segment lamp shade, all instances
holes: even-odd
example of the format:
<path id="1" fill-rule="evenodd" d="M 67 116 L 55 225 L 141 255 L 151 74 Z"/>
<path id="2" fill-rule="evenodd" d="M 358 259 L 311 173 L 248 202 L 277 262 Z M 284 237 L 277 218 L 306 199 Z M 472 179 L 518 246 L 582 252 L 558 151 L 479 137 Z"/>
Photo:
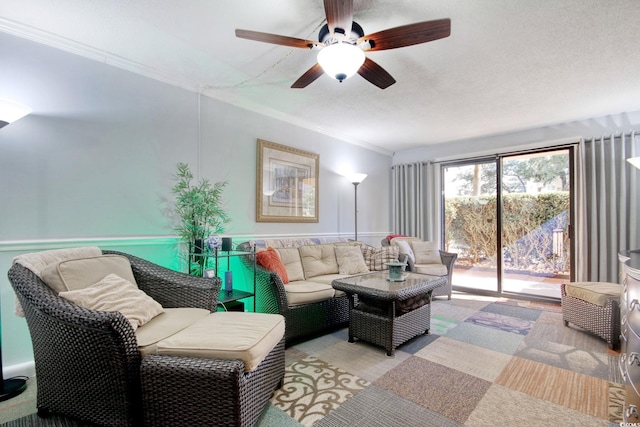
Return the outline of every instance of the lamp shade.
<path id="1" fill-rule="evenodd" d="M 367 176 L 367 174 L 361 173 L 350 173 L 344 176 L 351 182 L 355 184 L 357 183 L 358 184 L 362 182 Z"/>
<path id="2" fill-rule="evenodd" d="M 27 115 L 31 112 L 30 108 L 23 105 L 0 99 L 0 128 L 1 128 Z"/>
<path id="3" fill-rule="evenodd" d="M 627 161 L 632 165 L 640 169 L 640 157 L 631 157 L 633 158 L 628 158 Z"/>
<path id="4" fill-rule="evenodd" d="M 341 82 L 355 74 L 365 61 L 365 53 L 358 47 L 349 43 L 339 42 L 323 48 L 318 54 L 317 61 L 323 69 L 325 73 Z"/>

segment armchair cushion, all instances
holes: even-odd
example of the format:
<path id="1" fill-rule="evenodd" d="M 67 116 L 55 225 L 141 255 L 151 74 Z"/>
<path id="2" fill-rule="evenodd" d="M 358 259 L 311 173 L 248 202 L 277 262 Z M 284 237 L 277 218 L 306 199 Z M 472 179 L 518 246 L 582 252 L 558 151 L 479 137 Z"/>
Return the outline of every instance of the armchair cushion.
<path id="1" fill-rule="evenodd" d="M 71 291 L 85 288 L 92 285 L 101 280 L 111 273 L 115 274 L 124 279 L 137 286 L 131 267 L 129 259 L 120 255 L 101 255 L 99 256 L 67 260 L 54 263 L 47 266 L 42 270 L 41 275 L 43 281 L 56 292 Z"/>
<path id="2" fill-rule="evenodd" d="M 411 241 L 410 244 L 414 254 L 416 264 L 442 264 L 439 248 L 437 246 L 436 242 L 432 241 L 423 242 L 421 241 Z"/>
<path id="3" fill-rule="evenodd" d="M 248 372 L 254 370 L 280 341 L 284 335 L 285 329 L 284 317 L 276 314 L 232 312 L 213 313 L 166 339 L 158 343 L 157 354 L 219 359 L 241 359 L 244 363 L 244 370 Z"/>
<path id="4" fill-rule="evenodd" d="M 163 307 L 141 290 L 137 286 L 115 274 L 109 274 L 95 284 L 81 289 L 59 292 L 60 296 L 82 307 L 99 311 L 118 311 L 127 318 L 134 330 L 146 323 L 154 317 L 163 312 Z"/>
<path id="5" fill-rule="evenodd" d="M 149 354 L 154 354 L 157 350 L 157 343 L 166 338 L 171 336 L 210 314 L 209 310 L 198 308 L 182 307 L 180 308 L 165 308 L 164 312 L 155 317 L 135 331 L 136 338 L 140 352 L 143 357 Z"/>
<path id="6" fill-rule="evenodd" d="M 447 275 L 448 271 L 446 266 L 441 263 L 436 264 L 415 264 L 415 272 L 423 274 L 427 274 L 437 276 L 442 276 Z"/>

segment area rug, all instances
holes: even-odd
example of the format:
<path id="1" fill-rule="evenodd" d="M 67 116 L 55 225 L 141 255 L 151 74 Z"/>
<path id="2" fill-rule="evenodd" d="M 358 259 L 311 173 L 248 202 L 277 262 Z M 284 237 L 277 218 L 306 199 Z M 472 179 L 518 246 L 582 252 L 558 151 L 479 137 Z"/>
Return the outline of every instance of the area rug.
<path id="1" fill-rule="evenodd" d="M 432 304 L 432 327 L 429 335 L 421 335 L 400 346 L 393 357 L 386 356 L 384 349 L 364 342 L 347 343 L 347 328 L 289 347 L 286 352 L 286 371 L 283 387 L 276 391 L 258 423 L 260 427 L 315 426 L 470 426 L 603 426 L 620 425 L 624 390 L 617 365 L 620 353 L 610 351 L 603 340 L 572 326 L 564 327 L 559 304 L 533 303 L 503 299 L 475 297 L 454 293 L 452 300 L 436 298 Z M 58 417 L 41 420 L 31 413 L 3 425 L 12 427 L 33 426 L 80 426 L 87 425 Z"/>
<path id="2" fill-rule="evenodd" d="M 420 336 L 399 347 L 394 358 L 387 357 L 383 349 L 363 342 L 348 343 L 346 329 L 287 349 L 287 365 L 284 387 L 275 393 L 270 402 L 271 406 L 260 421 L 261 426 L 293 425 L 318 426 L 607 426 L 620 424 L 624 393 L 617 367 L 619 353 L 608 350 L 604 341 L 575 327 L 564 327 L 560 305 L 455 295 L 452 300 L 437 299 L 433 302 L 431 335 Z"/>

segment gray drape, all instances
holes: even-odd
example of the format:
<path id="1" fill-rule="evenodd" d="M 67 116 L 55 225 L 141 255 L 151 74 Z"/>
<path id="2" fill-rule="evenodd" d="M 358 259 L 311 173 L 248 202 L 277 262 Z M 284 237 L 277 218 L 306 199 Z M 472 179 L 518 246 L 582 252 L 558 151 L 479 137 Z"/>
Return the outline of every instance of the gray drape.
<path id="1" fill-rule="evenodd" d="M 439 230 L 440 216 L 440 180 L 439 167 L 435 167 L 432 163 L 415 163 L 392 165 L 391 179 L 392 213 L 393 233 L 419 237 L 425 240 L 439 240 L 440 236 L 435 230 Z"/>
<path id="2" fill-rule="evenodd" d="M 638 192 L 640 181 L 640 170 L 628 163 L 625 159 L 640 155 L 640 136 L 632 134 L 616 135 L 580 141 L 576 161 L 576 281 L 596 281 L 619 282 L 617 253 L 622 250 L 640 248 L 639 223 L 640 198 Z"/>

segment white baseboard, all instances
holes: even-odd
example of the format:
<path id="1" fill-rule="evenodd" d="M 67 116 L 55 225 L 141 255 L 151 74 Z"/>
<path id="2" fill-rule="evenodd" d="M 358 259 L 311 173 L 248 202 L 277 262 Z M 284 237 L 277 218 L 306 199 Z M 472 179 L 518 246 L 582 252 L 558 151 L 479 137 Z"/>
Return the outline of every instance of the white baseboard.
<path id="1" fill-rule="evenodd" d="M 22 363 L 3 367 L 3 375 L 4 379 L 8 379 L 14 377 L 23 376 L 33 378 L 36 374 L 34 361 L 31 361 Z"/>

